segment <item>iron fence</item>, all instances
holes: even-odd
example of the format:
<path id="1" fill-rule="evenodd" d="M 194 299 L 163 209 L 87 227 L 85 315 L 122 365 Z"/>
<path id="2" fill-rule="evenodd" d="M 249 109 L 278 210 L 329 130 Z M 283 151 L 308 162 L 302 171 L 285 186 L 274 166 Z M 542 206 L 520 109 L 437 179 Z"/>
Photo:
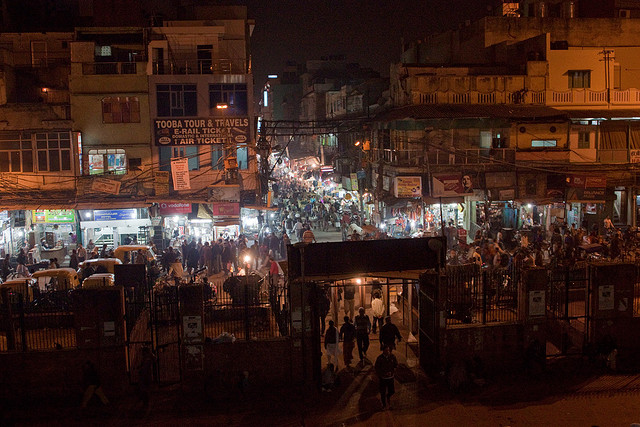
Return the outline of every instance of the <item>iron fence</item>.
<path id="1" fill-rule="evenodd" d="M 57 350 L 76 347 L 76 329 L 74 325 L 74 314 L 69 303 L 66 298 L 58 297 L 64 303 L 57 306 L 51 305 L 35 305 L 33 301 L 28 301 L 19 293 L 5 293 L 0 308 L 0 352 Z"/>
<path id="2" fill-rule="evenodd" d="M 520 269 L 515 265 L 503 268 L 481 268 L 474 264 L 464 265 L 447 267 L 446 276 L 446 285 L 443 289 L 442 299 L 445 305 L 446 319 L 446 326 L 465 324 L 482 324 L 517 321 L 517 291 L 520 278 Z"/>
<path id="3" fill-rule="evenodd" d="M 261 340 L 287 336 L 289 332 L 289 315 L 288 288 L 280 277 L 268 275 L 264 277 L 256 275 L 249 276 L 233 276 L 227 279 L 222 286 L 217 289 L 218 294 L 205 301 L 205 336 L 214 341 L 232 339 L 230 335 L 239 340 Z"/>

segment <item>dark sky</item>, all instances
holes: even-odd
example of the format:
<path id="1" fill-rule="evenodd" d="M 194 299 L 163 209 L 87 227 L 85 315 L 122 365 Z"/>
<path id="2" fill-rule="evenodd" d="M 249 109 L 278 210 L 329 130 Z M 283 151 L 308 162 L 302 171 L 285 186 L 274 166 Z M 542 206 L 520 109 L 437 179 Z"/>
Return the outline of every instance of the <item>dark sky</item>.
<path id="1" fill-rule="evenodd" d="M 387 77 L 390 63 L 398 60 L 401 52 L 401 38 L 407 42 L 455 27 L 466 19 L 476 20 L 480 17 L 486 15 L 488 0 L 371 0 L 367 1 L 347 0 L 340 1 L 302 0 L 245 0 L 250 18 L 255 19 L 256 25 L 252 40 L 253 67 L 256 85 L 260 87 L 267 74 L 281 72 L 288 59 L 300 62 L 333 54 L 344 54 L 348 62 L 357 62 L 366 67 L 370 67 Z"/>

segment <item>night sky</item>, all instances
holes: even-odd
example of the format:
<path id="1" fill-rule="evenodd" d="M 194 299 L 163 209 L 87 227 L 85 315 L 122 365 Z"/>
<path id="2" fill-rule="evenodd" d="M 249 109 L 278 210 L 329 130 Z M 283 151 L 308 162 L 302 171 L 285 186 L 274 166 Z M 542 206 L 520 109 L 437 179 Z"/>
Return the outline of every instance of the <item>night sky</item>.
<path id="1" fill-rule="evenodd" d="M 487 13 L 487 3 L 493 3 L 489 0 L 380 0 L 358 1 L 354 0 L 334 1 L 306 0 L 246 0 L 240 3 L 248 6 L 249 17 L 255 19 L 256 25 L 252 40 L 253 67 L 256 85 L 260 87 L 267 74 L 281 72 L 287 60 L 304 61 L 334 54 L 344 54 L 348 62 L 358 62 L 364 67 L 370 67 L 384 75 L 388 76 L 390 63 L 400 58 L 402 37 L 407 42 L 455 27 L 466 19 L 476 20 Z"/>

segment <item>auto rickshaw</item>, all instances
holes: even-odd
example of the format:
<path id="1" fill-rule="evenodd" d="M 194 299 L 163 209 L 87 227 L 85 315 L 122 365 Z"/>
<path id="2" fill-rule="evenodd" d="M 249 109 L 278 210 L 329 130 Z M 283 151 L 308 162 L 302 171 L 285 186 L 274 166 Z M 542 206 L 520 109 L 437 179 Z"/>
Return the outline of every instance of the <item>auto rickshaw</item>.
<path id="1" fill-rule="evenodd" d="M 109 273 L 113 274 L 115 271 L 115 265 L 121 265 L 122 261 L 117 258 L 97 258 L 93 259 L 87 260 L 79 264 L 78 272 L 79 278 L 85 278 L 85 272 L 90 266 L 94 273 Z M 87 277 L 91 276 L 92 273 L 87 276 Z"/>
<path id="2" fill-rule="evenodd" d="M 115 278 L 114 274 L 108 273 L 98 273 L 94 274 L 83 280 L 82 285 L 82 289 L 93 289 L 105 287 L 111 287 L 115 285 Z"/>
<path id="3" fill-rule="evenodd" d="M 25 301 L 33 301 L 34 295 L 34 288 L 36 285 L 36 280 L 27 276 L 22 278 L 18 278 L 10 279 L 0 284 L 0 291 L 3 289 L 9 289 L 9 292 L 15 294 L 22 294 Z"/>
<path id="4" fill-rule="evenodd" d="M 71 268 L 58 268 L 56 269 L 50 269 L 37 271 L 32 274 L 32 278 L 36 279 L 37 283 L 37 288 L 42 292 L 52 290 L 59 291 L 75 289 L 79 284 L 78 274 L 77 271 Z"/>
<path id="5" fill-rule="evenodd" d="M 145 245 L 122 245 L 115 248 L 114 252 L 114 256 L 118 259 L 124 263 L 127 258 L 127 262 L 132 262 L 132 254 L 137 253 L 141 249 L 145 257 L 147 263 L 155 260 L 156 256 L 151 246 Z"/>

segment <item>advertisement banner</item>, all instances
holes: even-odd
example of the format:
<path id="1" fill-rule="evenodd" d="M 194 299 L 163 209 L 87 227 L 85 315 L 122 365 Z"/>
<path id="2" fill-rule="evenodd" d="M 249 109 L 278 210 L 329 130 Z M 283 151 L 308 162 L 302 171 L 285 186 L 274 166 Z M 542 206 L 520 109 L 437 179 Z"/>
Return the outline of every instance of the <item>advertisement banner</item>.
<path id="1" fill-rule="evenodd" d="M 173 215 L 180 214 L 187 214 L 192 212 L 192 208 L 191 203 L 158 203 L 159 208 L 158 213 L 163 216 Z"/>
<path id="2" fill-rule="evenodd" d="M 602 202 L 605 200 L 606 184 L 606 176 L 592 176 L 568 175 L 566 179 L 568 188 L 567 195 L 567 201 L 575 202 L 588 201 L 598 201 Z"/>
<path id="3" fill-rule="evenodd" d="M 173 188 L 178 191 L 183 190 L 191 190 L 190 184 L 189 167 L 187 157 L 182 159 L 171 160 L 171 169 L 173 181 Z"/>
<path id="4" fill-rule="evenodd" d="M 155 171 L 155 178 L 153 183 L 155 195 L 158 196 L 165 196 L 169 194 L 169 171 Z"/>
<path id="5" fill-rule="evenodd" d="M 112 210 L 94 210 L 94 220 L 97 221 L 123 220 L 130 220 L 137 219 L 137 214 L 136 209 L 114 209 Z"/>
<path id="6" fill-rule="evenodd" d="M 120 181 L 113 180 L 105 178 L 96 177 L 92 179 L 91 190 L 115 195 L 118 195 L 120 191 L 121 183 Z"/>
<path id="7" fill-rule="evenodd" d="M 358 191 L 359 188 L 358 183 L 358 178 L 356 173 L 351 173 L 350 175 L 351 183 L 351 187 L 352 191 Z"/>
<path id="8" fill-rule="evenodd" d="M 208 188 L 208 201 L 213 202 L 233 202 L 240 203 L 240 189 L 238 185 L 216 185 Z"/>
<path id="9" fill-rule="evenodd" d="M 33 215 L 32 222 L 37 223 L 75 223 L 75 217 L 74 210 L 33 210 Z"/>
<path id="10" fill-rule="evenodd" d="M 630 157 L 630 163 L 640 163 L 640 150 L 638 149 L 631 149 L 630 151 L 629 149 Z"/>
<path id="11" fill-rule="evenodd" d="M 240 216 L 240 207 L 239 203 L 212 203 L 212 212 L 214 216 Z"/>
<path id="12" fill-rule="evenodd" d="M 473 180 L 471 175 L 460 175 L 456 174 L 454 175 L 433 175 L 432 197 L 453 197 L 467 195 L 473 195 Z"/>
<path id="13" fill-rule="evenodd" d="M 400 198 L 413 198 L 422 197 L 422 181 L 420 176 L 403 176 L 395 178 L 394 189 L 395 197 Z"/>
<path id="14" fill-rule="evenodd" d="M 204 118 L 182 119 L 156 119 L 154 122 L 154 130 L 156 146 L 164 146 L 195 145 L 230 144 L 240 144 L 249 142 L 249 117 L 226 117 L 224 118 Z"/>

